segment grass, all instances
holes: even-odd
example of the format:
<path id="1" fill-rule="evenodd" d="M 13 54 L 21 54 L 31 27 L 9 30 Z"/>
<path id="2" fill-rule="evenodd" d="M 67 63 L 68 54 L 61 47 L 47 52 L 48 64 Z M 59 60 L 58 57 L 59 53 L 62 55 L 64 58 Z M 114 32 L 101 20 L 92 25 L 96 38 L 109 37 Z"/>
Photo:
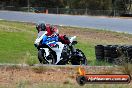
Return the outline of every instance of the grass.
<path id="1" fill-rule="evenodd" d="M 28 56 L 27 52 L 32 55 L 29 56 L 36 56 L 36 52 L 37 54 L 35 47 L 34 49 L 33 42 L 35 41 L 33 41 L 35 37 L 35 33 L 33 27 L 31 27 L 32 25 L 29 26 L 29 24 L 23 23 L 14 22 L 0 21 L 0 44 L 1 42 L 0 47 L 0 63 L 25 63 L 25 58 L 28 59 L 28 58 L 31 59 Z"/>
<path id="2" fill-rule="evenodd" d="M 0 63 L 26 63 L 30 65 L 32 65 L 38 63 L 39 63 L 37 57 L 37 50 L 34 46 L 34 41 L 37 35 L 37 31 L 35 29 L 35 25 L 30 23 L 13 22 L 9 21 L 0 21 Z M 132 35 L 130 34 L 120 33 L 108 31 L 100 30 L 85 28 L 67 27 L 59 27 L 61 26 L 57 27 L 60 29 L 60 34 L 65 34 L 69 36 L 77 35 L 78 45 L 77 43 L 76 47 L 82 50 L 88 59 L 89 66 L 90 65 L 110 65 L 109 63 L 101 62 L 96 62 L 94 50 L 94 46 L 97 44 L 132 44 Z"/>

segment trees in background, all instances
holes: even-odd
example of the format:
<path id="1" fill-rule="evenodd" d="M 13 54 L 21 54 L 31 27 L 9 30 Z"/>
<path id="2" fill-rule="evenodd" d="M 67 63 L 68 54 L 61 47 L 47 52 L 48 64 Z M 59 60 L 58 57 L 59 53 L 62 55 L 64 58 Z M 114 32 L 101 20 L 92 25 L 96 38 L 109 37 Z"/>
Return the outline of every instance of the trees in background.
<path id="1" fill-rule="evenodd" d="M 127 13 L 131 11 L 132 11 L 132 0 L 5 0 L 0 0 L 0 3 L 2 3 L 4 4 L 0 6 L 8 6 L 23 7 L 27 7 L 28 5 L 28 1 L 29 1 L 29 6 L 32 7 L 38 7 L 53 8 L 65 8 L 80 9 L 96 10 L 115 10 L 113 11 L 117 10 L 125 12 L 123 13 Z"/>
<path id="2" fill-rule="evenodd" d="M 59 7 L 60 8 L 64 8 L 65 7 L 64 3 L 65 5 L 65 1 L 63 0 L 30 0 L 30 6 L 36 7 L 40 7 L 53 8 Z"/>
<path id="3" fill-rule="evenodd" d="M 115 7 L 115 9 L 120 10 L 130 10 L 131 8 L 132 0 L 29 0 L 30 4 L 30 6 L 35 7 L 42 7 L 53 8 L 57 7 L 62 8 L 72 8 L 79 9 L 83 9 L 87 8 L 93 10 L 109 10 L 113 8 L 114 5 Z M 22 7 L 26 7 L 28 3 L 28 0 L 0 0 L 0 2 L 6 2 L 6 5 L 10 5 Z"/>
<path id="4" fill-rule="evenodd" d="M 78 8 L 76 9 L 80 8 L 84 9 L 87 8 L 91 10 L 107 10 L 111 9 L 112 5 L 111 7 L 112 3 L 111 5 L 111 0 L 72 0 L 71 4 L 71 8 Z"/>
<path id="5" fill-rule="evenodd" d="M 115 0 L 115 4 L 116 10 L 121 10 L 125 12 L 125 13 L 131 10 L 132 4 L 132 0 Z"/>

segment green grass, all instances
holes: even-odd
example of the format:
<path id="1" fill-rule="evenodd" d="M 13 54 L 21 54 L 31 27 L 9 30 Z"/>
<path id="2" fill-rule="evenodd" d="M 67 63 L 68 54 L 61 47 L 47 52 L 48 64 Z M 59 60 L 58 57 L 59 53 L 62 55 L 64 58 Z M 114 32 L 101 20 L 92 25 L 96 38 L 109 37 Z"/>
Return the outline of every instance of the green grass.
<path id="1" fill-rule="evenodd" d="M 31 25 L 25 23 L 11 22 L 4 21 L 0 21 L 0 63 L 24 63 L 30 58 L 26 58 L 24 57 L 28 57 L 27 54 L 28 53 L 32 55 L 32 56 L 36 56 L 37 51 L 34 47 L 33 45 L 35 37 L 36 36 L 33 27 L 31 27 Z M 37 59 L 36 62 L 37 64 Z"/>
<path id="2" fill-rule="evenodd" d="M 36 63 L 39 63 L 37 57 L 37 50 L 34 46 L 34 41 L 37 35 L 37 31 L 35 29 L 35 25 L 29 23 L 13 22 L 9 21 L 0 21 L 0 63 L 26 63 L 30 65 L 32 65 Z M 124 38 L 131 38 L 132 36 L 132 35 L 123 33 L 112 32 L 108 31 L 91 29 L 85 28 L 84 28 L 66 27 L 60 27 L 58 28 L 63 30 L 61 31 L 66 31 L 66 29 L 70 31 L 72 30 L 73 32 L 76 30 L 80 32 L 81 33 L 79 34 L 75 33 L 71 34 L 65 33 L 67 36 L 67 34 L 71 36 L 78 34 L 77 41 L 78 39 L 78 45 L 77 43 L 76 47 L 82 50 L 86 56 L 88 60 L 89 65 L 110 65 L 109 63 L 103 62 L 96 62 L 95 55 L 94 46 L 97 44 L 115 44 L 115 41 L 119 44 L 125 44 L 123 43 L 131 44 L 131 42 L 129 39 L 128 41 Z M 117 41 L 116 40 L 109 40 L 101 38 L 103 37 L 98 37 L 98 35 L 96 39 L 93 34 L 93 38 L 91 37 L 87 38 L 87 36 L 86 32 L 99 34 L 102 35 L 108 34 L 108 38 L 111 34 L 113 36 L 111 37 L 116 37 Z M 84 34 L 85 35 L 81 34 L 82 31 Z"/>

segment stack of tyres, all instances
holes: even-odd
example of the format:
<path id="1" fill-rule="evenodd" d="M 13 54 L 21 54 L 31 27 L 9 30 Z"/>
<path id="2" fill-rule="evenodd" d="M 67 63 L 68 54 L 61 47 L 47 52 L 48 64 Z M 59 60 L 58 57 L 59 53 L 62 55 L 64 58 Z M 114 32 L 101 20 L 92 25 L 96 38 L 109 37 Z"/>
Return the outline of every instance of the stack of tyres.
<path id="1" fill-rule="evenodd" d="M 111 58 L 117 58 L 119 56 L 118 53 L 117 49 L 118 45 L 115 45 L 111 46 Z"/>
<path id="2" fill-rule="evenodd" d="M 113 62 L 116 57 L 117 59 L 119 55 L 118 56 L 118 52 L 117 49 L 118 45 L 104 45 L 106 46 L 100 45 L 99 45 L 95 46 L 95 48 L 96 60 L 101 61 L 105 61 L 110 63 L 114 63 Z"/>
<path id="3" fill-rule="evenodd" d="M 118 52 L 117 49 L 118 45 L 112 45 L 111 48 L 111 58 L 118 58 L 119 54 L 118 56 Z"/>
<path id="4" fill-rule="evenodd" d="M 121 57 L 120 56 L 119 60 L 121 64 L 128 63 L 129 62 L 129 58 L 128 54 L 129 46 L 125 45 L 121 46 L 120 46 L 122 50 Z"/>
<path id="5" fill-rule="evenodd" d="M 132 63 L 132 46 L 128 46 L 127 50 L 126 51 L 128 59 L 129 62 Z"/>
<path id="6" fill-rule="evenodd" d="M 102 45 L 98 45 L 94 47 L 96 48 L 95 49 L 96 59 L 100 61 L 105 61 L 111 63 L 120 64 L 118 65 L 122 64 L 127 63 L 129 62 L 132 63 L 132 46 L 128 45 L 130 46 L 126 45 L 121 45 L 123 46 L 115 45 L 104 45 L 106 46 Z"/>
<path id="7" fill-rule="evenodd" d="M 106 45 L 108 46 L 104 46 L 104 58 L 106 61 L 107 62 L 112 63 L 113 61 L 111 57 L 111 45 Z"/>
<path id="8" fill-rule="evenodd" d="M 118 50 L 116 49 L 120 47 L 117 45 L 112 45 L 111 48 L 111 63 L 113 63 L 117 64 L 118 62 L 118 58 L 120 55 Z"/>
<path id="9" fill-rule="evenodd" d="M 102 45 L 97 45 L 96 47 L 95 45 L 95 49 L 96 59 L 98 61 L 104 61 L 104 46 Z"/>
<path id="10" fill-rule="evenodd" d="M 122 54 L 126 54 L 124 55 L 128 54 L 126 52 L 128 48 L 128 46 L 124 45 L 119 47 L 122 49 Z"/>

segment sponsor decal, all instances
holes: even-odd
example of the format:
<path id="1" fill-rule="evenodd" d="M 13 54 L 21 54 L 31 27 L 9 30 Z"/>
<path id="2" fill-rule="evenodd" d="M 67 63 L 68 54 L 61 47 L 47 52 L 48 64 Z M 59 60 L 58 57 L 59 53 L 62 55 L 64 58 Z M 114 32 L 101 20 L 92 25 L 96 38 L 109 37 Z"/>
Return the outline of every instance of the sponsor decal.
<path id="1" fill-rule="evenodd" d="M 116 84 L 114 83 L 120 84 L 124 84 L 122 83 L 126 84 L 130 83 L 131 79 L 131 76 L 128 74 L 112 74 L 108 75 L 104 74 L 86 74 L 86 72 L 84 68 L 80 66 L 78 70 L 79 72 L 79 74 L 76 78 L 76 80 L 79 85 L 90 84 L 96 83 L 97 84 Z"/>

